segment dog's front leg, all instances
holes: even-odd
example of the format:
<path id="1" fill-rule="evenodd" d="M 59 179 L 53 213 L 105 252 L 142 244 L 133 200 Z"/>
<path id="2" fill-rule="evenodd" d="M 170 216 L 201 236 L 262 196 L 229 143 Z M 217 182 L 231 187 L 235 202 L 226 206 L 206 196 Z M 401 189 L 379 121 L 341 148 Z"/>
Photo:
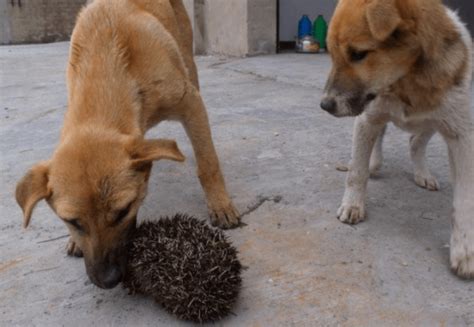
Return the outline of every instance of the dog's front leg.
<path id="1" fill-rule="evenodd" d="M 187 91 L 180 105 L 182 112 L 182 122 L 193 147 L 197 163 L 198 176 L 205 193 L 207 200 L 211 221 L 213 225 L 223 228 L 230 228 L 239 225 L 239 215 L 232 203 L 226 190 L 224 179 L 220 168 L 219 161 L 213 143 L 206 110 L 198 90 L 189 84 Z"/>
<path id="2" fill-rule="evenodd" d="M 451 268 L 459 277 L 474 279 L 474 130 L 468 135 L 461 135 L 453 138 L 447 137 L 445 138 L 448 145 L 454 191 L 453 204 L 454 211 L 453 214 L 450 253 Z"/>
<path id="3" fill-rule="evenodd" d="M 364 114 L 356 118 L 354 125 L 352 155 L 352 159 L 349 171 L 346 180 L 346 186 L 342 204 L 338 210 L 338 219 L 344 223 L 355 224 L 365 219 L 365 205 L 366 191 L 369 174 L 369 164 L 371 153 L 377 138 L 385 126 L 385 122 L 375 124 L 370 122 L 367 116 Z"/>

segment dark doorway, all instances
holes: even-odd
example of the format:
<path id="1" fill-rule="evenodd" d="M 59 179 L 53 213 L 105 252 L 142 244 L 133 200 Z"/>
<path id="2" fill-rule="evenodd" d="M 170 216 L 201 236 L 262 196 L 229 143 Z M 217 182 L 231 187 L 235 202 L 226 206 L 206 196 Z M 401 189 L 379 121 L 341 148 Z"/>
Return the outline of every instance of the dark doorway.
<path id="1" fill-rule="evenodd" d="M 470 29 L 471 35 L 474 35 L 474 1 L 472 0 L 444 0 L 443 2 L 448 6 L 453 9 L 458 11 L 460 16 L 466 24 L 467 24 L 469 29 Z"/>
<path id="2" fill-rule="evenodd" d="M 295 38 L 297 34 L 298 26 L 298 22 L 302 15 L 307 15 L 312 21 L 319 15 L 323 15 L 328 23 L 332 15 L 337 2 L 333 0 L 277 0 L 277 51 L 280 52 L 282 50 L 295 48 Z"/>

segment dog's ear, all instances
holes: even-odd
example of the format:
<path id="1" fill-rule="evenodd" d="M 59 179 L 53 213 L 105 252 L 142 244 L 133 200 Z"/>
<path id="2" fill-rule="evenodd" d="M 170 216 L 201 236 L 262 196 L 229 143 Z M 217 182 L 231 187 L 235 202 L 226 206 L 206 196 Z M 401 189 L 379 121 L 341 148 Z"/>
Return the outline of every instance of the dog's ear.
<path id="1" fill-rule="evenodd" d="M 39 201 L 50 196 L 51 191 L 48 187 L 49 162 L 41 162 L 32 167 L 22 179 L 17 183 L 15 195 L 17 202 L 22 209 L 24 215 L 23 226 L 25 229 L 29 224 L 34 207 Z"/>
<path id="2" fill-rule="evenodd" d="M 379 41 L 383 41 L 387 39 L 395 30 L 399 26 L 402 21 L 400 14 L 396 5 L 395 0 L 371 0 L 367 6 L 366 17 L 368 22 L 369 28 L 373 36 Z"/>
<path id="3" fill-rule="evenodd" d="M 129 145 L 129 153 L 131 154 L 132 162 L 131 161 L 132 168 L 139 170 L 150 165 L 154 161 L 165 159 L 182 162 L 186 159 L 179 149 L 176 142 L 174 140 L 160 139 L 152 139 L 150 140 L 134 140 Z"/>

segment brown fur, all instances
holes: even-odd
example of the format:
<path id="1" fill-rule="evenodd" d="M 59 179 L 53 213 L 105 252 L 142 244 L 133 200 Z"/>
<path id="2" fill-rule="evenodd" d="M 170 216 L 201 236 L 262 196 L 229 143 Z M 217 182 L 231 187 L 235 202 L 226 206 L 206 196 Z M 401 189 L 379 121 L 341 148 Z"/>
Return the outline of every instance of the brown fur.
<path id="1" fill-rule="evenodd" d="M 357 85 L 357 91 L 364 97 L 367 92 L 395 94 L 408 105 L 407 115 L 435 110 L 450 87 L 458 83 L 464 70 L 468 51 L 454 25 L 448 18 L 444 8 L 439 0 L 340 0 L 333 19 L 328 37 L 328 43 L 334 65 L 327 88 L 335 88 L 342 93 L 355 91 L 354 85 Z M 369 51 L 367 58 L 361 63 L 352 63 L 348 57 L 349 48 Z"/>
<path id="2" fill-rule="evenodd" d="M 32 168 L 18 184 L 16 194 L 17 200 L 24 212 L 24 226 L 28 225 L 35 203 L 45 198 L 51 207 L 67 223 L 71 233 L 71 240 L 68 250 L 69 254 L 84 255 L 88 273 L 92 281 L 103 287 L 109 287 L 109 266 L 123 266 L 122 249 L 129 231 L 134 228 L 138 209 L 146 194 L 147 184 L 153 161 L 164 159 L 183 161 L 184 157 L 173 140 L 144 140 L 144 133 L 162 120 L 177 120 L 183 124 L 192 143 L 198 164 L 198 174 L 207 197 L 212 222 L 221 227 L 230 227 L 238 224 L 238 215 L 228 196 L 212 141 L 206 111 L 200 96 L 197 73 L 192 53 L 192 33 L 190 23 L 181 0 L 97 0 L 81 12 L 72 36 L 68 70 L 68 107 L 59 145 L 51 159 Z"/>

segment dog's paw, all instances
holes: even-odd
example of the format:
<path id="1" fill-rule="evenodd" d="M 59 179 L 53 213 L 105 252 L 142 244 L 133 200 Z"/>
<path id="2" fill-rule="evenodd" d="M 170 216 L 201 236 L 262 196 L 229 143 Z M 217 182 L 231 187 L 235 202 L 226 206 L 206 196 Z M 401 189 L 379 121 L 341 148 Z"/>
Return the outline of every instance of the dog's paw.
<path id="1" fill-rule="evenodd" d="M 363 221 L 365 218 L 365 210 L 363 205 L 357 205 L 345 204 L 343 203 L 338 210 L 337 215 L 339 220 L 344 223 L 351 224 L 356 224 Z"/>
<path id="2" fill-rule="evenodd" d="M 436 178 L 429 173 L 415 173 L 414 177 L 415 181 L 416 184 L 421 187 L 431 191 L 437 191 L 440 189 L 439 184 Z"/>
<path id="3" fill-rule="evenodd" d="M 468 254 L 466 250 L 464 253 L 451 254 L 451 270 L 457 275 L 462 278 L 467 279 L 474 279 L 474 252 Z"/>
<path id="4" fill-rule="evenodd" d="M 83 253 L 79 246 L 70 238 L 67 244 L 66 249 L 68 255 L 70 256 L 79 257 L 83 257 Z"/>
<path id="5" fill-rule="evenodd" d="M 450 254 L 450 258 L 451 268 L 454 273 L 458 276 L 465 279 L 474 279 L 474 239 L 468 237 L 466 233 L 462 233 L 461 235 L 457 235 L 456 236 L 454 232 L 451 239 Z"/>
<path id="6" fill-rule="evenodd" d="M 209 213 L 212 225 L 220 228 L 225 229 L 233 228 L 239 226 L 240 222 L 240 215 L 231 202 L 226 205 L 215 206 L 209 206 Z"/>

